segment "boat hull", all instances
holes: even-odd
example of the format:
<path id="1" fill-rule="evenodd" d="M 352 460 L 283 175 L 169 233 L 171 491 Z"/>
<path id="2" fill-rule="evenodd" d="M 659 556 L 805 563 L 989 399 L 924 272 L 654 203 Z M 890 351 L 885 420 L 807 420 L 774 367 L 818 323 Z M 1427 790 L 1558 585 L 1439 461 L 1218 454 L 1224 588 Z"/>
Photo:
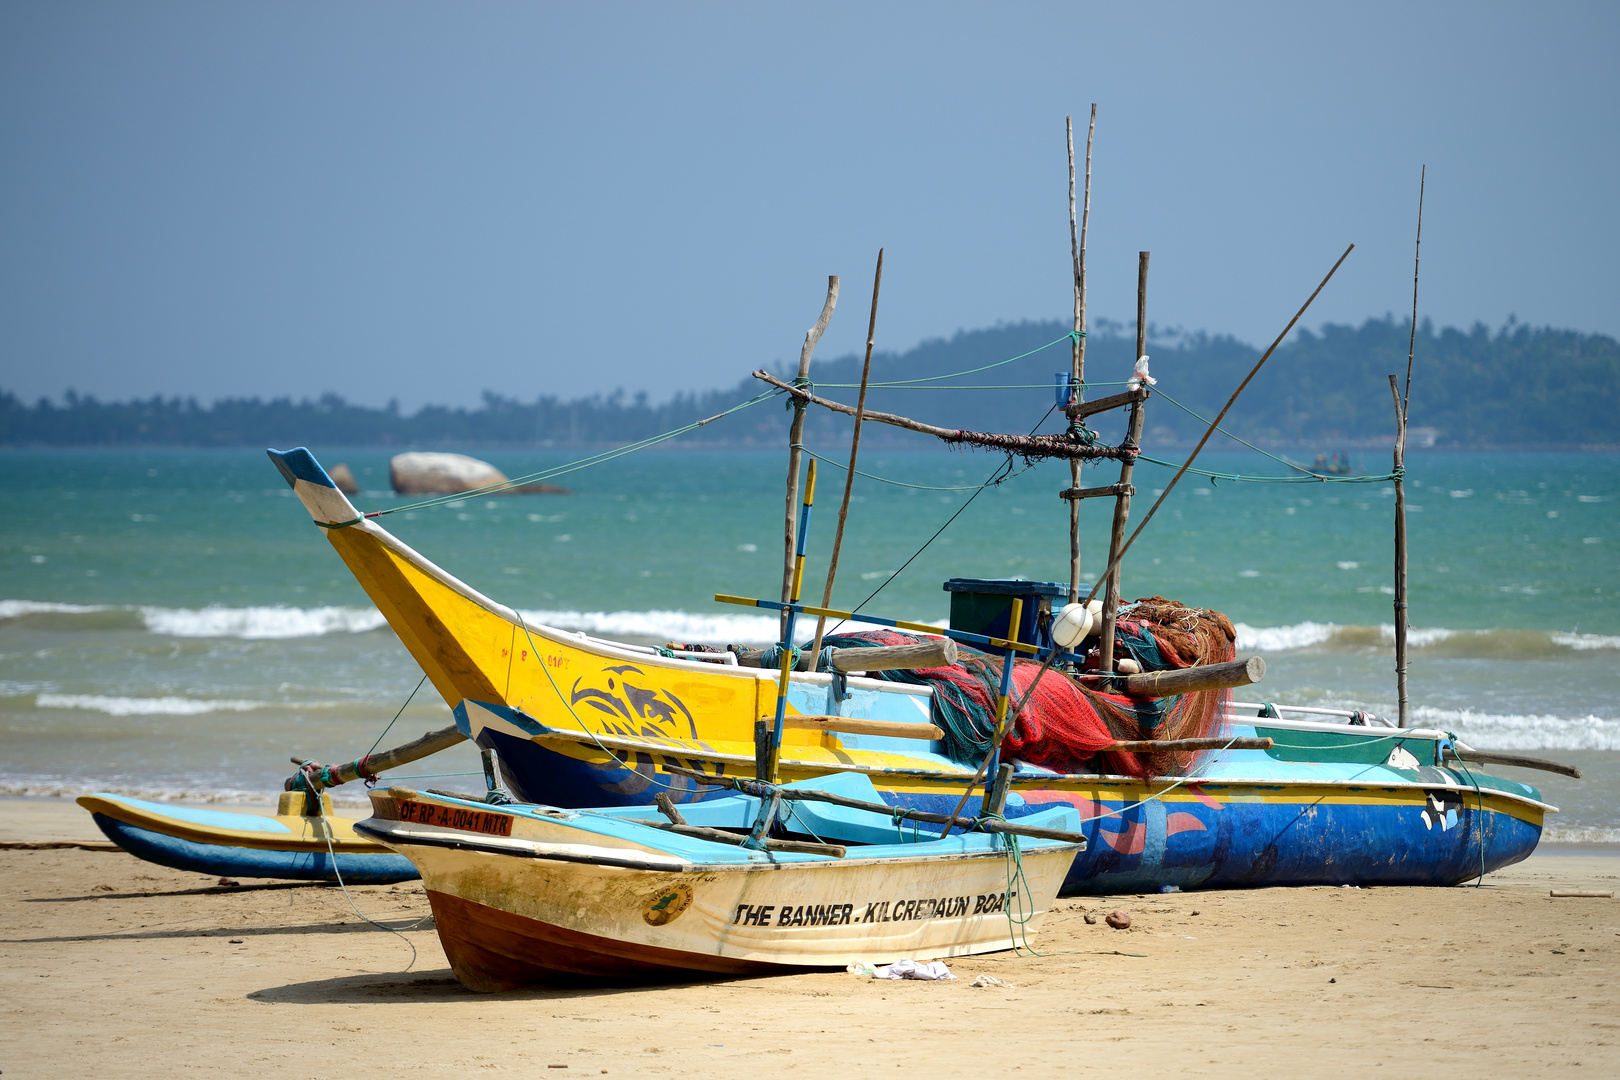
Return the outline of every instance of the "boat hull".
<path id="1" fill-rule="evenodd" d="M 1231 752 L 1208 764 L 1197 777 L 1144 781 L 1106 776 L 1054 779 L 1020 773 L 1005 811 L 1010 820 L 1063 803 L 1079 810 L 1089 848 L 1077 854 L 1061 888 L 1063 895 L 1137 893 L 1171 885 L 1181 888 L 1352 885 L 1451 886 L 1509 866 L 1531 855 L 1540 838 L 1546 808 L 1524 784 L 1517 793 L 1483 785 L 1513 782 L 1429 766 L 1398 773 L 1370 763 L 1278 761 L 1261 752 Z M 725 793 L 667 768 L 749 776 L 753 771 L 690 746 L 685 753 L 607 750 L 505 732 L 492 725 L 472 733 L 479 745 L 497 750 L 513 793 L 565 805 L 638 805 L 667 790 L 677 802 L 702 801 Z M 958 804 L 965 778 L 873 774 L 871 778 L 885 802 L 900 807 L 947 814 Z M 788 779 L 812 778 L 815 770 L 784 768 Z M 978 813 L 980 791 L 967 802 L 966 813 Z"/>
<path id="2" fill-rule="evenodd" d="M 1008 949 L 1031 937 L 1050 904 L 1073 853 L 1070 845 L 1025 840 L 1012 857 L 1007 839 L 980 834 L 940 841 L 851 850 L 850 857 L 766 853 L 674 835 L 587 812 L 570 816 L 543 808 L 491 808 L 410 794 L 373 796 L 379 814 L 358 827 L 411 859 L 422 872 L 445 952 L 458 979 L 475 991 L 498 991 L 533 983 L 595 979 L 651 981 L 702 974 L 746 974 L 967 955 Z M 660 846 L 637 843 L 632 833 L 655 835 Z"/>

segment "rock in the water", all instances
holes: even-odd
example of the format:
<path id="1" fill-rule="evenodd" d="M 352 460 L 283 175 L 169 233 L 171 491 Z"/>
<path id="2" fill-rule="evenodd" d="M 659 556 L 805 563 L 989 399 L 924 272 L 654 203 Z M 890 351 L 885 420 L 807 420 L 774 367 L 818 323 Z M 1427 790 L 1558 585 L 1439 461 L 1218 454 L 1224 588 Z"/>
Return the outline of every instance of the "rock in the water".
<path id="1" fill-rule="evenodd" d="M 394 491 L 400 494 L 454 494 L 507 482 L 509 478 L 489 463 L 461 454 L 434 452 L 410 452 L 394 456 L 390 463 L 390 479 Z M 531 483 L 508 489 L 509 494 L 571 494 L 569 489 L 549 484 Z"/>
<path id="2" fill-rule="evenodd" d="M 1111 927 L 1119 930 L 1128 929 L 1131 924 L 1131 917 L 1126 912 L 1117 910 L 1107 915 L 1105 921 Z"/>
<path id="3" fill-rule="evenodd" d="M 360 488 L 351 471 L 345 463 L 339 463 L 327 473 L 341 493 L 351 496 L 360 494 Z"/>

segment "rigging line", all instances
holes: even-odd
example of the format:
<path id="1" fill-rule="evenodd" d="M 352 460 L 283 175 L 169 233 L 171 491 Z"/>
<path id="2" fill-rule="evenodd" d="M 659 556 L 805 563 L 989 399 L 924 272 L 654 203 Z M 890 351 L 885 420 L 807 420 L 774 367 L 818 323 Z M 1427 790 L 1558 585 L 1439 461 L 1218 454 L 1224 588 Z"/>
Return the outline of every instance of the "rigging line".
<path id="1" fill-rule="evenodd" d="M 1009 453 L 1006 462 L 995 470 L 989 479 L 964 500 L 963 505 L 911 556 L 870 594 L 851 610 L 851 614 L 857 613 L 891 583 L 943 533 L 972 503 L 983 491 L 992 486 L 996 486 L 1029 469 L 1013 472 L 1013 454 Z M 1054 402 L 1031 429 L 1031 435 L 1040 427 L 1057 407 Z M 834 632 L 847 623 L 847 619 L 836 624 L 828 633 Z"/>
<path id="2" fill-rule="evenodd" d="M 872 387 L 903 387 L 953 378 L 993 369 L 1039 353 L 1056 345 L 1075 339 L 1072 331 L 1046 344 L 1014 357 L 979 367 L 948 374 L 911 379 L 869 384 Z"/>
<path id="3" fill-rule="evenodd" d="M 1263 455 L 1298 471 L 1313 476 L 1318 475 L 1303 467 L 1264 450 L 1224 429 L 1217 426 L 1216 431 Z M 1201 422 L 1209 425 L 1209 420 L 1192 409 L 1181 403 L 1160 388 L 1156 393 Z"/>
<path id="4" fill-rule="evenodd" d="M 1253 482 L 1287 484 L 1342 483 L 1387 483 L 1397 478 L 1396 473 L 1353 476 L 1341 476 L 1314 474 L 1307 476 L 1249 476 L 1238 474 L 1220 473 L 1189 467 L 1186 472 L 1217 480 L 1226 480 L 1234 482 Z M 1179 464 L 1139 454 L 1136 460 L 1172 469 L 1182 468 Z"/>
<path id="5" fill-rule="evenodd" d="M 977 490 L 985 485 L 934 486 L 911 484 L 878 476 L 856 469 L 856 475 L 890 485 L 918 490 L 952 492 Z M 797 444 L 802 452 L 829 466 L 847 471 L 847 465 L 826 458 L 810 450 L 802 444 Z M 1028 470 L 1029 466 L 1012 475 L 1019 475 Z"/>
<path id="6" fill-rule="evenodd" d="M 1316 288 L 1234 391 L 1200 440 L 1187 460 L 1148 510 L 1138 525 L 1117 552 L 1111 552 L 1109 563 L 1087 597 L 1086 604 L 1091 602 L 1133 545 L 1212 435 L 1214 429 L 1227 414 L 1238 398 L 1342 265 L 1354 248 L 1353 242 L 1346 249 Z"/>
<path id="7" fill-rule="evenodd" d="M 394 724 L 402 714 L 427 680 L 427 674 L 423 673 L 422 678 L 388 724 L 379 735 L 372 745 L 360 759 L 362 763 L 372 754 Z"/>
<path id="8" fill-rule="evenodd" d="M 412 952 L 412 959 L 405 970 L 409 971 L 416 961 L 418 955 L 414 943 L 402 932 L 416 929 L 433 918 L 432 912 L 413 922 L 397 927 L 372 918 L 360 911 L 342 877 L 332 840 L 332 825 L 323 815 L 322 819 L 326 827 L 322 831 L 329 853 L 332 868 L 343 895 L 356 915 L 366 922 L 395 934 L 405 941 Z"/>
<path id="9" fill-rule="evenodd" d="M 773 388 L 712 416 L 678 428 L 559 466 L 467 491 L 363 514 L 361 518 L 373 518 L 406 511 L 427 508 L 505 491 L 526 484 L 566 474 L 609 461 L 669 440 L 784 393 Z"/>
<path id="10" fill-rule="evenodd" d="M 869 383 L 869 389 L 882 389 L 887 388 L 921 390 L 991 390 L 1014 389 L 1034 389 L 1049 390 L 1053 389 L 1053 383 L 931 386 L 908 386 L 898 383 Z M 1132 380 L 1118 380 L 1103 382 L 1086 382 L 1080 385 L 1084 387 L 1121 386 L 1126 385 Z M 816 388 L 857 388 L 859 384 L 815 382 Z"/>
<path id="11" fill-rule="evenodd" d="M 684 790 L 658 780 L 655 776 L 649 776 L 635 769 L 601 743 L 598 737 L 578 716 L 571 703 L 564 695 L 552 676 L 546 663 L 540 658 L 544 655 L 537 649 L 521 612 L 515 611 L 518 616 L 519 623 L 542 671 L 560 700 L 583 732 L 588 735 L 600 750 L 621 767 L 642 776 L 652 783 L 671 791 Z"/>

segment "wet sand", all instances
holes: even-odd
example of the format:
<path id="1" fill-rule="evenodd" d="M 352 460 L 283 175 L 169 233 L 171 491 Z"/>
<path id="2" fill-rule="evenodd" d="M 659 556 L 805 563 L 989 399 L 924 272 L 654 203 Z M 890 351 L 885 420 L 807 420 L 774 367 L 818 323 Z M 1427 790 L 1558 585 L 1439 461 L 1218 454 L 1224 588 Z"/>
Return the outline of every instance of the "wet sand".
<path id="1" fill-rule="evenodd" d="M 0 1071 L 6 1077 L 284 1076 L 288 1077 L 553 1075 L 668 1076 L 840 1076 L 901 1070 L 934 1076 L 1085 1075 L 1104 1066 L 1146 1076 L 1606 1076 L 1620 1074 L 1620 899 L 1551 899 L 1550 888 L 1620 889 L 1620 857 L 1558 849 L 1486 878 L 1482 888 L 1274 889 L 1062 900 L 1033 942 L 1044 956 L 1004 954 L 950 961 L 955 983 L 881 982 L 836 972 L 639 987 L 538 989 L 493 996 L 470 994 L 453 979 L 430 925 L 399 935 L 365 924 L 336 887 L 246 883 L 236 889 L 100 849 L 0 849 Z M 0 841 L 102 841 L 85 813 L 68 803 L 5 799 Z M 420 883 L 351 889 L 352 901 L 371 917 L 404 922 L 429 913 Z M 1118 932 L 1083 916 L 1120 908 L 1133 915 L 1132 929 Z M 981 973 L 1012 983 L 1009 989 L 968 986 Z"/>

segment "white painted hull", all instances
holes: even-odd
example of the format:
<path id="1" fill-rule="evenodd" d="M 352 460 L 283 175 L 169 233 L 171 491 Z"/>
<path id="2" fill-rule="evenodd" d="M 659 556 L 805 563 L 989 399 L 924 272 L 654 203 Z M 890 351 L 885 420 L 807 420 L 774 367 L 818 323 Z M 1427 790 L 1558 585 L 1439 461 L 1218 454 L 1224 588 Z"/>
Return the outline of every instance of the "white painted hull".
<path id="1" fill-rule="evenodd" d="M 986 835 L 975 835 L 950 852 L 951 840 L 919 845 L 941 853 L 874 857 L 717 861 L 705 863 L 617 837 L 584 834 L 567 823 L 524 817 L 514 819 L 510 837 L 422 823 L 428 815 L 405 808 L 410 823 L 383 818 L 400 814 L 393 796 L 373 794 L 380 815 L 363 824 L 363 831 L 410 858 L 423 875 L 448 957 L 459 979 L 473 989 L 494 990 L 565 976 L 650 978 L 690 972 L 741 973 L 798 967 L 841 967 L 857 960 L 933 959 L 1008 949 L 1034 933 L 1074 856 L 1072 846 L 1025 843 L 1017 864 L 1005 850 L 985 851 Z"/>

